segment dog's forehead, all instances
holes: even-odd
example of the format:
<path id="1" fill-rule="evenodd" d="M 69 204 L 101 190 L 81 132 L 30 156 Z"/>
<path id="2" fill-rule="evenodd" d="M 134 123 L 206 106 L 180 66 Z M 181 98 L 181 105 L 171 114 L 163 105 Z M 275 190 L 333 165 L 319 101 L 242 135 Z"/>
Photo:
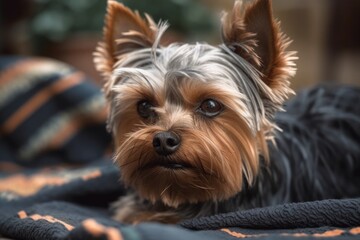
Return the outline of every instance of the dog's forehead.
<path id="1" fill-rule="evenodd" d="M 176 100 L 188 93 L 179 94 L 179 90 L 184 85 L 189 86 L 186 88 L 188 92 L 196 94 L 196 91 L 201 88 L 206 88 L 210 85 L 222 90 L 225 94 L 229 93 L 236 98 L 244 100 L 249 109 L 255 110 L 261 108 L 260 104 L 258 89 L 262 88 L 263 85 L 256 70 L 244 59 L 236 55 L 229 53 L 224 45 L 214 46 L 204 43 L 198 43 L 196 44 L 172 44 L 163 48 L 147 48 L 131 52 L 123 60 L 119 61 L 113 73 L 113 86 L 125 84 L 146 91 L 147 95 L 159 95 L 171 97 L 176 96 Z"/>
<path id="2" fill-rule="evenodd" d="M 127 84 L 150 85 L 154 88 L 164 87 L 165 85 L 180 84 L 184 83 L 183 79 L 194 81 L 198 83 L 198 85 L 219 82 L 223 85 L 229 85 L 236 88 L 236 81 L 235 77 L 237 69 L 233 60 L 218 47 L 205 44 L 196 43 L 198 44 L 187 44 L 181 45 L 177 44 L 173 44 L 167 47 L 154 50 L 150 48 L 139 51 L 135 51 L 128 55 L 126 61 L 114 71 L 116 76 L 122 78 L 119 84 Z"/>

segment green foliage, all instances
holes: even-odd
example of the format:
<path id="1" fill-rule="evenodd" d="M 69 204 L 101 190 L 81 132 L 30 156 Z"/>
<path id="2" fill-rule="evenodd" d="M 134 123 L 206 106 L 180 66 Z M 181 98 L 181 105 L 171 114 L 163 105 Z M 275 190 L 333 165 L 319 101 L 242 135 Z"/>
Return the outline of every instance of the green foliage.
<path id="1" fill-rule="evenodd" d="M 43 38 L 44 40 L 57 41 L 63 40 L 65 38 L 69 35 L 74 33 L 90 31 L 100 31 L 103 24 L 103 18 L 105 13 L 106 1 L 102 0 L 36 0 L 35 11 L 34 17 L 30 24 L 31 34 L 38 38 Z"/>
<path id="2" fill-rule="evenodd" d="M 187 35 L 196 35 L 208 32 L 214 27 L 214 20 L 212 15 L 209 9 L 197 0 L 129 0 L 123 0 L 122 2 L 127 6 L 133 9 L 137 9 L 141 12 L 145 12 L 150 14 L 157 22 L 161 19 L 169 22 L 171 26 L 171 29 L 174 29 L 179 32 L 183 33 Z"/>
<path id="3" fill-rule="evenodd" d="M 30 22 L 30 34 L 36 39 L 41 42 L 48 41 L 60 41 L 64 39 L 69 35 L 84 32 L 101 32 L 106 6 L 106 0 L 35 0 L 35 13 Z M 210 11 L 197 0 L 122 0 L 124 4 L 132 9 L 136 9 L 142 12 L 147 12 L 157 21 L 164 19 L 170 23 L 171 29 L 187 35 L 198 35 L 211 30 L 214 26 L 214 22 Z"/>

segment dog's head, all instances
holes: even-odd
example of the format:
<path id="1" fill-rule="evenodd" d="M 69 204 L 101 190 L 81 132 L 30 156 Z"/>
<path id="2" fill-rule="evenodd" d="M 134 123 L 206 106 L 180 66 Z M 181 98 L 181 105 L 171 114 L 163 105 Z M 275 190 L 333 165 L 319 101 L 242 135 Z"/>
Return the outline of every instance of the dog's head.
<path id="1" fill-rule="evenodd" d="M 244 178 L 250 185 L 259 170 L 259 155 L 268 156 L 266 140 L 271 137 L 275 126 L 272 120 L 273 115 L 292 92 L 289 86 L 289 79 L 295 72 L 293 61 L 295 57 L 293 52 L 286 52 L 289 41 L 280 31 L 279 23 L 273 19 L 270 0 L 261 0 L 245 5 L 237 0 L 232 11 L 223 15 L 222 22 L 222 43 L 216 47 L 205 43 L 187 44 L 174 43 L 165 47 L 161 46 L 161 38 L 167 27 L 166 23 L 155 24 L 150 16 L 141 17 L 138 12 L 134 12 L 113 0 L 109 0 L 104 31 L 104 41 L 100 43 L 95 54 L 95 63 L 105 80 L 103 88 L 110 106 L 109 127 L 114 136 L 116 149 L 115 160 L 121 170 L 122 181 L 137 191 L 140 196 L 153 202 L 160 201 L 169 206 L 176 207 L 181 204 L 212 200 L 217 201 L 226 199 L 241 191 Z"/>

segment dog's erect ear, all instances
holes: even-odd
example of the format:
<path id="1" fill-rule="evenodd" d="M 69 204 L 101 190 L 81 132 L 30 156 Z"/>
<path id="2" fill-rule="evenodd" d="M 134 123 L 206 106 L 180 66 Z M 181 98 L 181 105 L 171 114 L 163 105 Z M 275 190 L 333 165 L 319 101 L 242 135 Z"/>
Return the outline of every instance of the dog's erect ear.
<path id="1" fill-rule="evenodd" d="M 122 4 L 117 2 L 114 0 L 108 0 L 107 7 L 107 11 L 105 19 L 105 24 L 103 34 L 104 34 L 104 38 L 103 42 L 100 42 L 94 54 L 94 60 L 97 70 L 102 74 L 106 81 L 108 80 L 113 69 L 114 64 L 128 53 L 135 50 L 146 47 L 151 47 L 155 40 L 157 29 L 157 27 L 151 17 L 145 14 L 146 19 L 142 18 L 137 11 L 133 12 Z"/>
<path id="2" fill-rule="evenodd" d="M 244 4 L 240 1 L 236 1 L 232 11 L 224 15 L 222 20 L 223 38 L 224 43 L 237 54 L 244 58 L 261 72 L 264 83 L 273 90 L 274 94 L 283 95 L 279 101 L 285 100 L 290 90 L 288 79 L 295 74 L 295 70 L 293 60 L 296 60 L 295 52 L 287 52 L 285 51 L 291 41 L 281 33 L 279 23 L 273 18 L 271 0 L 258 0 L 251 4 Z"/>

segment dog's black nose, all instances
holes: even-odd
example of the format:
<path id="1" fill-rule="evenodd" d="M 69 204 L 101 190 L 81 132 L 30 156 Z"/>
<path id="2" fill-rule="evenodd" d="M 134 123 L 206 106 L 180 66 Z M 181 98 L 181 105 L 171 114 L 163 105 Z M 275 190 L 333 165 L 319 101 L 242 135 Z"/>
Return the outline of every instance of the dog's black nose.
<path id="1" fill-rule="evenodd" d="M 155 150 L 159 155 L 163 155 L 164 156 L 169 155 L 173 153 L 179 148 L 181 141 L 179 136 L 172 132 L 168 131 L 164 131 L 156 134 L 153 139 L 153 146 Z"/>

